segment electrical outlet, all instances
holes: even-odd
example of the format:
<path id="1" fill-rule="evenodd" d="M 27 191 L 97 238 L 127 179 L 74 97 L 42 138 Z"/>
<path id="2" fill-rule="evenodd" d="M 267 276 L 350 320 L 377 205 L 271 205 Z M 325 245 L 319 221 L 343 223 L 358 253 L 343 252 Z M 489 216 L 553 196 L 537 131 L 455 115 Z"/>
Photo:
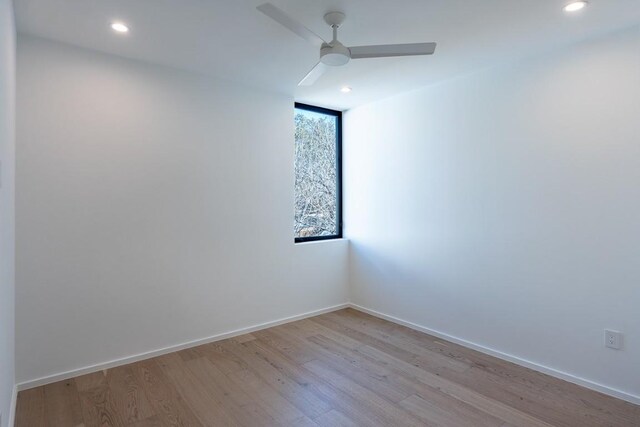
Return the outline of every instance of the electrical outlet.
<path id="1" fill-rule="evenodd" d="M 613 349 L 620 350 L 622 347 L 622 340 L 623 336 L 621 332 L 609 330 L 605 330 L 605 346 Z"/>

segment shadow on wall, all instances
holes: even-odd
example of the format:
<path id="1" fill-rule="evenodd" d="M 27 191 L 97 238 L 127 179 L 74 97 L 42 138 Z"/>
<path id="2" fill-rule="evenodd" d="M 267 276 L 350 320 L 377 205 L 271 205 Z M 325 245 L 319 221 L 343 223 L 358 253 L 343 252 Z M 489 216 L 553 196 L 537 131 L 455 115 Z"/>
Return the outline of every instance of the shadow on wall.
<path id="1" fill-rule="evenodd" d="M 419 275 L 411 272 L 411 268 L 399 261 L 393 259 L 384 253 L 373 249 L 373 247 L 354 240 L 350 240 L 349 251 L 350 266 L 351 298 L 352 302 L 365 305 L 366 308 L 374 308 L 367 305 L 372 303 L 368 298 L 362 299 L 363 295 L 359 293 L 361 286 L 367 286 L 367 295 L 383 297 L 394 305 L 403 304 L 401 295 L 405 294 L 403 290 L 411 287 L 419 281 L 425 281 L 425 275 Z M 389 295 L 388 286 L 391 282 L 398 291 Z"/>
<path id="2" fill-rule="evenodd" d="M 415 315 L 417 309 L 423 316 L 421 323 L 438 330 L 446 330 L 456 317 L 470 316 L 483 323 L 492 321 L 492 315 L 501 318 L 513 316 L 515 312 L 527 311 L 526 301 L 517 288 L 510 287 L 511 293 L 501 289 L 500 269 L 495 268 L 484 259 L 482 251 L 472 245 L 452 255 L 445 250 L 439 252 L 423 247 L 408 249 L 408 243 L 395 241 L 395 247 L 388 246 L 390 242 L 365 244 L 355 239 L 350 239 L 349 251 L 350 267 L 350 300 L 354 304 L 392 316 L 396 316 L 408 321 L 419 322 L 420 317 Z M 502 292 L 505 302 L 500 309 L 492 308 L 486 299 L 496 300 L 495 296 L 488 295 L 487 291 Z M 438 316 L 433 316 L 439 307 L 448 307 Z M 465 265 L 454 260 L 462 258 L 469 260 Z M 508 283 L 519 283 L 518 279 L 510 278 Z M 381 247 L 390 249 L 384 252 L 373 249 Z M 504 257 L 495 262 L 504 263 L 509 257 Z M 516 302 L 509 306 L 508 301 Z"/>

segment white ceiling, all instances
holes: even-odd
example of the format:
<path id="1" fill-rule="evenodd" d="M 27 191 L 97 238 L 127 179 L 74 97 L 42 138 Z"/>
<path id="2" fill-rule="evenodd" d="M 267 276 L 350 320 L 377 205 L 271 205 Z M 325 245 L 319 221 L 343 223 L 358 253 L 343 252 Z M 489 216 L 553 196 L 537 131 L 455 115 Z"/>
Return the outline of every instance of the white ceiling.
<path id="1" fill-rule="evenodd" d="M 414 89 L 457 75 L 563 45 L 640 22 L 640 0 L 591 0 L 588 8 L 570 16 L 561 10 L 567 0 L 269 0 L 327 40 L 331 31 L 321 19 L 326 12 L 336 10 L 346 13 L 347 19 L 340 31 L 340 39 L 346 46 L 436 41 L 438 45 L 435 56 L 355 60 L 344 67 L 332 69 L 311 88 L 297 88 L 297 83 L 318 60 L 318 52 L 314 47 L 260 13 L 254 8 L 267 0 L 14 0 L 19 31 L 109 53 L 209 74 L 255 86 L 290 94 L 300 101 L 341 109 L 345 109 L 400 92 Z M 107 26 L 111 20 L 123 20 L 133 29 L 125 36 L 114 34 Z M 351 94 L 342 94 L 339 90 L 344 84 L 353 87 Z"/>

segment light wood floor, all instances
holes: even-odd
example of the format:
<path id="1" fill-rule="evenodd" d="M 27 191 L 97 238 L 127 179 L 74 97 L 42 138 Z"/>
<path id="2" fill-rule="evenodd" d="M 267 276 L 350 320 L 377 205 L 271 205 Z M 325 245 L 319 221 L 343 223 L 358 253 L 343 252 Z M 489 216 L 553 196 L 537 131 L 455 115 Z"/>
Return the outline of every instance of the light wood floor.
<path id="1" fill-rule="evenodd" d="M 636 406 L 350 309 L 346 309 L 250 334 L 21 392 L 18 397 L 17 427 L 61 426 L 420 426 L 485 427 L 570 426 L 574 427 L 640 426 L 640 406 Z"/>

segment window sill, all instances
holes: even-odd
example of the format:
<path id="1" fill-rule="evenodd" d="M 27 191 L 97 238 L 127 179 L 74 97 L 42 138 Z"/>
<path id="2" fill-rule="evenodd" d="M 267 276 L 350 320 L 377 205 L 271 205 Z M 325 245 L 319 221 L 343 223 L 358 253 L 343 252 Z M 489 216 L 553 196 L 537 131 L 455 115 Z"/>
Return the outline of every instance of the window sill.
<path id="1" fill-rule="evenodd" d="M 348 240 L 349 239 L 343 237 L 341 238 L 325 239 L 321 240 L 317 240 L 302 242 L 294 242 L 295 247 L 296 246 L 303 245 L 324 244 L 329 243 L 335 242 L 333 243 L 342 242 L 347 242 Z"/>

